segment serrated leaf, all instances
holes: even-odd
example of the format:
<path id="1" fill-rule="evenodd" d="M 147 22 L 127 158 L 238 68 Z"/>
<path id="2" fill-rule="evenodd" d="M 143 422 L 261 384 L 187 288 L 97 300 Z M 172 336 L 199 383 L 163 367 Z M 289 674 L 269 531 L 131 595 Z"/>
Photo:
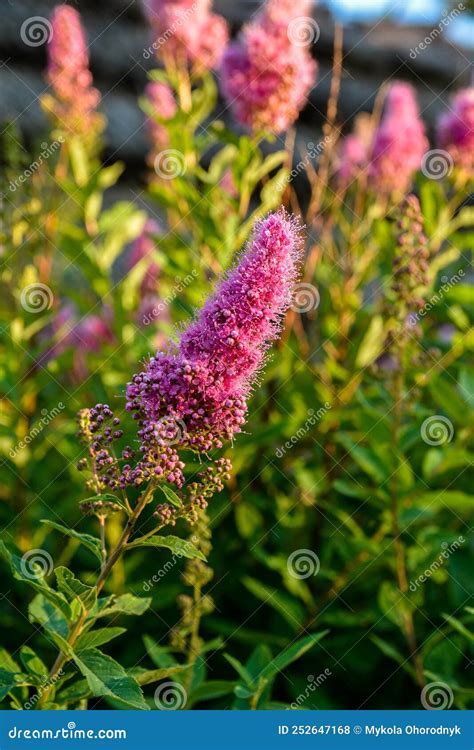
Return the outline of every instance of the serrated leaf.
<path id="1" fill-rule="evenodd" d="M 72 571 L 63 566 L 59 566 L 55 571 L 59 589 L 69 598 L 73 600 L 75 599 L 79 601 L 83 609 L 89 610 L 94 606 L 96 599 L 96 592 L 95 587 L 88 586 L 75 577 Z"/>
<path id="2" fill-rule="evenodd" d="M 71 610 L 68 603 L 63 595 L 49 587 L 42 577 L 33 578 L 25 571 L 25 567 L 22 558 L 9 551 L 4 543 L 0 540 L 0 555 L 9 563 L 14 578 L 27 584 L 42 595 L 60 609 L 67 619 L 71 620 Z"/>
<path id="3" fill-rule="evenodd" d="M 81 634 L 76 642 L 75 647 L 77 651 L 84 650 L 97 647 L 104 644 L 126 632 L 126 628 L 118 627 L 112 627 L 108 628 L 100 628 L 94 631 L 91 631 Z"/>
<path id="4" fill-rule="evenodd" d="M 184 557 L 188 559 L 199 559 L 206 562 L 206 559 L 202 552 L 195 547 L 188 541 L 172 535 L 164 536 L 155 535 L 142 541 L 138 539 L 129 544 L 128 547 L 136 547 L 149 546 L 157 548 L 165 548 L 170 550 L 178 558 Z"/>
<path id="5" fill-rule="evenodd" d="M 72 529 L 55 522 L 48 519 L 42 519 L 41 522 L 59 531 L 65 535 L 76 539 L 93 553 L 102 565 L 102 558 L 101 545 L 99 539 L 88 534 L 80 533 Z"/>
<path id="6" fill-rule="evenodd" d="M 121 665 L 109 656 L 92 647 L 74 655 L 74 661 L 85 678 L 93 695 L 97 697 L 109 697 L 118 701 L 126 707 L 141 710 L 150 710 L 143 697 L 143 693 L 135 680 L 129 676 Z"/>
<path id="7" fill-rule="evenodd" d="M 29 673 L 40 677 L 48 675 L 48 670 L 46 666 L 43 662 L 31 648 L 27 646 L 23 646 L 20 651 L 20 658 L 25 669 Z"/>
<path id="8" fill-rule="evenodd" d="M 30 603 L 28 609 L 30 621 L 36 621 L 49 632 L 53 632 L 57 633 L 63 637 L 67 638 L 69 630 L 68 622 L 62 613 L 40 593 Z"/>
<path id="9" fill-rule="evenodd" d="M 114 596 L 108 597 L 98 602 L 98 611 L 93 613 L 95 618 L 102 617 L 111 614 L 118 613 L 122 613 L 130 615 L 141 615 L 147 610 L 153 600 L 149 597 L 138 597 L 128 593 L 116 597 Z"/>

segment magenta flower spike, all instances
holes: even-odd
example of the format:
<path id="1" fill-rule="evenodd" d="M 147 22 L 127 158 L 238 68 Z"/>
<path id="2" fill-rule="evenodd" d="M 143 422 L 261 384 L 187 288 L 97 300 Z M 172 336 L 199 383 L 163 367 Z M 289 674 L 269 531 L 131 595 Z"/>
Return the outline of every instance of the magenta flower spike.
<path id="1" fill-rule="evenodd" d="M 450 109 L 441 115 L 437 129 L 437 138 L 439 146 L 447 151 L 451 156 L 456 166 L 461 168 L 472 174 L 474 170 L 474 86 L 459 90 L 452 99 Z"/>
<path id="2" fill-rule="evenodd" d="M 288 2 L 279 7 L 276 2 L 268 2 L 253 22 L 245 26 L 236 41 L 230 44 L 225 52 L 221 68 L 222 90 L 238 122 L 252 131 L 266 130 L 277 133 L 287 130 L 297 118 L 315 81 L 317 66 L 310 53 L 308 45 L 301 44 L 296 36 L 292 35 L 290 23 L 295 15 L 295 9 L 291 10 Z"/>
<path id="3" fill-rule="evenodd" d="M 59 127 L 90 138 L 96 136 L 103 129 L 103 118 L 96 110 L 100 102 L 100 93 L 92 84 L 92 77 L 89 67 L 89 57 L 86 40 L 79 13 L 72 7 L 65 5 L 55 7 L 51 20 L 52 32 L 48 45 L 47 79 L 53 90 L 54 98 L 46 97 L 45 106 L 54 116 Z"/>
<path id="4" fill-rule="evenodd" d="M 161 453 L 157 446 L 169 444 L 170 425 L 178 428 L 177 444 L 201 452 L 220 447 L 242 429 L 247 414 L 247 400 L 257 376 L 263 365 L 268 346 L 279 334 L 282 316 L 290 304 L 300 261 L 302 244 L 298 222 L 282 211 L 270 215 L 256 225 L 253 238 L 235 266 L 220 283 L 212 297 L 207 301 L 197 317 L 182 334 L 178 343 L 167 353 L 159 352 L 150 360 L 144 371 L 136 375 L 127 387 L 127 409 L 133 412 L 140 425 L 141 452 L 147 457 L 146 464 L 155 466 L 156 474 L 165 471 L 157 457 Z M 183 479 L 181 469 L 173 459 L 172 481 L 181 486 Z M 163 451 L 163 462 L 168 459 Z"/>

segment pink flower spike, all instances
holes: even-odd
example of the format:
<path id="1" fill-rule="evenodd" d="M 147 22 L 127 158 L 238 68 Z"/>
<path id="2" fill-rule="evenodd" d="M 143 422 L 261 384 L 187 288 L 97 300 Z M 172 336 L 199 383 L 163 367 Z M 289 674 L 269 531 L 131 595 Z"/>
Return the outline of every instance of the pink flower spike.
<path id="1" fill-rule="evenodd" d="M 442 114 L 438 122 L 437 135 L 439 146 L 448 152 L 456 165 L 471 174 L 474 172 L 474 86 L 459 90 L 452 99 L 449 110 Z"/>
<path id="2" fill-rule="evenodd" d="M 300 225 L 281 210 L 256 224 L 253 238 L 235 266 L 219 284 L 214 294 L 206 303 L 196 318 L 183 333 L 178 344 L 167 353 L 157 353 L 142 373 L 136 374 L 127 388 L 127 409 L 134 412 L 140 426 L 141 451 L 146 455 L 153 451 L 153 442 L 162 425 L 172 422 L 180 426 L 180 444 L 201 452 L 221 447 L 224 442 L 240 431 L 245 421 L 249 394 L 263 363 L 270 342 L 279 336 L 282 317 L 290 303 L 302 253 Z"/>

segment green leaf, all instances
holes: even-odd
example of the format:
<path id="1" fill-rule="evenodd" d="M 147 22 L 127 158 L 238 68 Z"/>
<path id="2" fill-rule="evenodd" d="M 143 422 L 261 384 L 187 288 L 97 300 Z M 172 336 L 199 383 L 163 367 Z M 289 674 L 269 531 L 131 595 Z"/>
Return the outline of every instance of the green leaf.
<path id="1" fill-rule="evenodd" d="M 93 648 L 104 644 L 126 632 L 126 628 L 118 627 L 111 627 L 109 628 L 101 628 L 81 634 L 76 642 L 75 647 L 77 651 Z"/>
<path id="2" fill-rule="evenodd" d="M 15 674 L 4 670 L 5 669 L 0 669 L 0 700 L 3 700 L 13 688 L 17 685 L 16 678 Z"/>
<path id="3" fill-rule="evenodd" d="M 164 668 L 171 667 L 176 665 L 176 661 L 170 653 L 170 648 L 168 647 L 159 645 L 154 639 L 147 635 L 143 638 L 146 650 L 154 664 L 159 668 Z"/>
<path id="4" fill-rule="evenodd" d="M 373 362 L 379 356 L 382 351 L 385 339 L 384 322 L 382 316 L 378 315 L 372 318 L 366 333 L 359 347 L 355 361 L 356 367 L 363 369 Z"/>
<path id="5" fill-rule="evenodd" d="M 4 558 L 9 564 L 14 578 L 27 584 L 42 595 L 57 607 L 66 617 L 69 621 L 71 618 L 71 610 L 65 598 L 61 593 L 56 591 L 49 587 L 42 577 L 32 578 L 30 573 L 22 558 L 15 554 L 10 552 L 2 541 L 0 541 L 0 556 Z"/>
<path id="6" fill-rule="evenodd" d="M 186 706 L 188 709 L 197 703 L 206 701 L 232 694 L 236 686 L 236 682 L 220 680 L 210 680 L 201 685 L 193 691 L 189 698 Z"/>
<path id="7" fill-rule="evenodd" d="M 60 610 L 45 598 L 42 594 L 37 594 L 29 605 L 28 609 L 30 621 L 36 621 L 49 632 L 54 632 L 67 639 L 69 629 L 68 622 Z"/>
<path id="8" fill-rule="evenodd" d="M 27 672 L 34 675 L 40 676 L 48 676 L 48 670 L 46 666 L 43 662 L 29 646 L 23 646 L 20 651 L 20 658 Z"/>
<path id="9" fill-rule="evenodd" d="M 42 519 L 41 522 L 55 529 L 68 536 L 78 540 L 96 556 L 100 563 L 102 563 L 102 556 L 100 540 L 92 535 L 80 533 L 70 528 L 64 526 L 48 519 Z"/>
<path id="10" fill-rule="evenodd" d="M 148 670 L 139 668 L 133 668 L 129 672 L 139 685 L 147 685 L 186 671 L 190 669 L 191 665 L 185 664 L 183 665 L 177 664 L 171 667 L 152 670 Z"/>
<path id="11" fill-rule="evenodd" d="M 349 453 L 358 466 L 373 480 L 376 485 L 383 484 L 390 475 L 391 471 L 374 451 L 361 445 L 357 444 L 346 434 L 339 435 L 338 440 Z"/>
<path id="12" fill-rule="evenodd" d="M 267 605 L 272 607 L 281 614 L 292 627 L 297 631 L 303 624 L 305 616 L 305 611 L 301 604 L 292 597 L 276 589 L 269 587 L 257 580 L 247 576 L 242 579 L 242 582 L 248 590 Z"/>
<path id="13" fill-rule="evenodd" d="M 126 593 L 117 597 L 113 596 L 98 601 L 98 611 L 93 613 L 95 618 L 102 617 L 111 614 L 118 613 L 122 613 L 130 615 L 141 615 L 147 610 L 153 600 L 149 597 L 137 597 L 130 593 Z"/>
<path id="14" fill-rule="evenodd" d="M 260 676 L 268 678 L 284 670 L 287 666 L 301 657 L 317 643 L 328 634 L 329 630 L 326 630 L 319 633 L 309 635 L 297 641 L 277 655 L 263 670 Z"/>
<path id="15" fill-rule="evenodd" d="M 144 700 L 142 691 L 136 681 L 126 673 L 125 669 L 115 660 L 96 649 L 92 648 L 80 652 L 74 655 L 74 661 L 85 678 L 93 695 L 97 697 L 110 697 L 120 702 L 124 707 L 142 710 L 148 710 L 148 706 Z"/>
<path id="16" fill-rule="evenodd" d="M 161 490 L 170 504 L 178 508 L 182 508 L 182 502 L 177 493 L 173 491 L 170 487 L 164 485 L 160 485 L 159 489 Z"/>
<path id="17" fill-rule="evenodd" d="M 224 654 L 224 658 L 230 663 L 239 675 L 246 685 L 251 686 L 253 683 L 253 677 L 243 664 L 236 658 L 229 654 Z"/>
<path id="18" fill-rule="evenodd" d="M 202 552 L 195 547 L 188 541 L 172 535 L 164 536 L 157 535 L 148 538 L 143 541 L 139 539 L 127 545 L 129 547 L 134 547 L 149 546 L 157 548 L 165 548 L 171 550 L 174 555 L 179 558 L 184 557 L 190 559 L 198 559 L 206 561 L 206 559 Z"/>
<path id="19" fill-rule="evenodd" d="M 59 589 L 71 600 L 78 600 L 85 611 L 90 610 L 94 605 L 96 601 L 96 589 L 83 583 L 78 579 L 74 575 L 70 570 L 63 566 L 59 566 L 55 571 Z"/>

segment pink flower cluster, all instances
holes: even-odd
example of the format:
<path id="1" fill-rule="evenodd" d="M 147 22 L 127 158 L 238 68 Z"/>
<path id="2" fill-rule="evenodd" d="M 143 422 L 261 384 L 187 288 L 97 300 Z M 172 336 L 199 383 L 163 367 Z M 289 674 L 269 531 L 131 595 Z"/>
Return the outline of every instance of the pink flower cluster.
<path id="1" fill-rule="evenodd" d="M 92 84 L 92 77 L 89 67 L 89 58 L 85 35 L 82 27 L 79 13 L 70 6 L 62 5 L 55 8 L 52 17 L 52 32 L 48 45 L 48 56 L 47 79 L 54 92 L 54 98 L 51 102 L 46 98 L 45 107 L 49 109 L 57 121 L 59 127 L 81 135 L 89 137 L 100 132 L 103 126 L 103 118 L 96 110 L 101 99 L 99 91 Z"/>
<path id="2" fill-rule="evenodd" d="M 289 128 L 298 116 L 315 81 L 317 67 L 306 45 L 296 44 L 289 32 L 289 23 L 298 13 L 299 3 L 291 5 L 288 1 L 280 4 L 274 0 L 270 0 L 252 23 L 245 26 L 236 41 L 230 44 L 225 52 L 221 69 L 223 93 L 230 105 L 238 122 L 254 131 L 264 130 L 279 133 Z M 302 8 L 308 5 L 304 1 Z"/>
<path id="3" fill-rule="evenodd" d="M 439 146 L 449 152 L 455 164 L 470 173 L 474 172 L 474 86 L 458 91 L 452 100 L 450 109 L 441 116 L 438 123 L 437 136 Z"/>
<path id="4" fill-rule="evenodd" d="M 179 62 L 183 61 L 199 70 L 208 70 L 218 66 L 228 40 L 228 28 L 225 19 L 211 11 L 211 0 L 145 0 L 145 10 L 156 37 L 153 47 L 161 59 L 171 58 Z"/>
<path id="5" fill-rule="evenodd" d="M 160 458 L 162 446 L 169 445 L 169 432 L 179 432 L 174 443 L 201 452 L 220 447 L 241 429 L 246 417 L 247 401 L 252 385 L 263 363 L 267 346 L 279 333 L 282 315 L 290 304 L 301 253 L 301 243 L 298 223 L 282 212 L 270 215 L 256 226 L 253 239 L 236 266 L 219 285 L 214 295 L 206 302 L 199 315 L 183 333 L 178 344 L 167 353 L 158 352 L 150 361 L 144 371 L 136 375 L 127 387 L 127 409 L 133 412 L 140 425 L 141 451 L 147 466 L 154 464 L 156 474 L 162 473 Z M 168 479 L 180 486 L 183 481 L 182 470 L 177 468 Z"/>
<path id="6" fill-rule="evenodd" d="M 391 85 L 387 94 L 384 112 L 381 121 L 374 134 L 362 133 L 355 133 L 344 139 L 340 152 L 340 165 L 339 176 L 344 183 L 356 177 L 362 169 L 367 171 L 368 184 L 376 191 L 384 194 L 407 191 L 414 174 L 420 167 L 423 156 L 429 147 L 423 122 L 420 117 L 413 87 L 407 83 L 397 82 Z"/>

